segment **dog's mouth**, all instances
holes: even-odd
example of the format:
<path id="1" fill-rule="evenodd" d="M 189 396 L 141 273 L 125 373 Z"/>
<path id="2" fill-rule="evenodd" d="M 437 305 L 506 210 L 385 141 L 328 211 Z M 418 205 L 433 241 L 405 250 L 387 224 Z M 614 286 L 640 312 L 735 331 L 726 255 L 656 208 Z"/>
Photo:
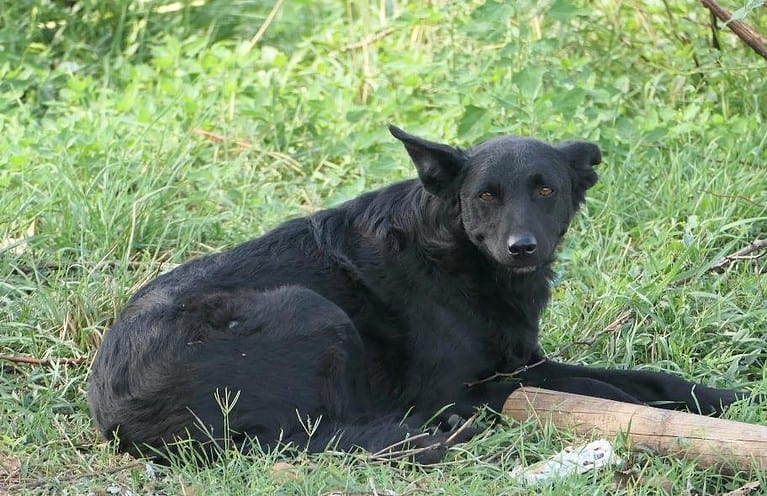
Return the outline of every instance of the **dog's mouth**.
<path id="1" fill-rule="evenodd" d="M 539 255 L 527 256 L 519 258 L 511 256 L 505 245 L 501 249 L 497 245 L 485 242 L 485 237 L 482 235 L 475 235 L 470 238 L 473 243 L 486 257 L 512 275 L 526 275 L 531 274 L 546 266 L 548 259 Z"/>
<path id="2" fill-rule="evenodd" d="M 509 270 L 512 274 L 519 275 L 531 274 L 532 273 L 539 269 L 539 265 L 529 265 L 527 266 L 509 266 Z"/>
<path id="3" fill-rule="evenodd" d="M 533 273 L 543 266 L 538 260 L 531 257 L 529 260 L 517 260 L 508 255 L 508 253 L 504 253 L 499 256 L 487 249 L 487 256 L 509 273 L 515 275 L 524 275 Z"/>

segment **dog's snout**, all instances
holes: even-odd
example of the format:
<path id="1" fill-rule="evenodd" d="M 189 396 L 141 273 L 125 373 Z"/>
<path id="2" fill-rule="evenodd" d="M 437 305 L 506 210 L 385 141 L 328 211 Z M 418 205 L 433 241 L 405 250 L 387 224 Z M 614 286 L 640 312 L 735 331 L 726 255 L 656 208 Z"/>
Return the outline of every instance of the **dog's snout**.
<path id="1" fill-rule="evenodd" d="M 527 234 L 517 236 L 511 236 L 507 241 L 509 253 L 514 257 L 521 257 L 534 254 L 537 249 L 537 241 L 534 236 Z"/>

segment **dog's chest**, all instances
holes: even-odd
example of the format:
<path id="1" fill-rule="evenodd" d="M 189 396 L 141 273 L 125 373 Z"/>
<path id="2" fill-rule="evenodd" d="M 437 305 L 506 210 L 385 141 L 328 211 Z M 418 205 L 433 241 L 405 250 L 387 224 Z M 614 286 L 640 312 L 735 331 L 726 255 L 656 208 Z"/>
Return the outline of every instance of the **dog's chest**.
<path id="1" fill-rule="evenodd" d="M 537 348 L 538 332 L 538 318 L 537 307 L 527 300 L 535 297 L 532 293 L 524 294 L 492 284 L 467 284 L 466 280 L 457 279 L 441 284 L 420 287 L 412 293 L 405 322 L 407 328 L 405 333 L 417 347 L 426 346 L 441 350 L 444 358 L 474 361 L 482 368 L 505 369 L 524 365 Z"/>

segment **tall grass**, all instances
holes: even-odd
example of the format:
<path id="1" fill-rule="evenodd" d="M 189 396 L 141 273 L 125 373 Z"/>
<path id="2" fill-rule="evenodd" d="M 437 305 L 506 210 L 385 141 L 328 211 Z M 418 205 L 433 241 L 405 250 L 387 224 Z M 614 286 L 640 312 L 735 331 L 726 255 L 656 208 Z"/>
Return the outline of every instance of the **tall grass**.
<path id="1" fill-rule="evenodd" d="M 220 464 L 202 468 L 190 454 L 153 475 L 97 438 L 84 398 L 87 364 L 122 304 L 138 287 L 172 264 L 242 242 L 293 216 L 302 215 L 413 174 L 405 154 L 385 130 L 390 121 L 421 135 L 465 146 L 498 134 L 526 134 L 553 141 L 577 138 L 598 141 L 605 155 L 600 177 L 560 256 L 561 279 L 543 325 L 545 350 L 577 362 L 666 369 L 711 384 L 765 391 L 765 331 L 767 316 L 764 258 L 735 261 L 719 273 L 707 270 L 717 259 L 767 235 L 767 141 L 763 63 L 724 28 L 716 32 L 722 49 L 712 48 L 709 14 L 695 2 L 620 2 L 286 1 L 269 18 L 274 2 L 206 0 L 183 2 L 110 0 L 51 1 L 29 0 L 0 8 L 0 354 L 52 359 L 52 365 L 25 365 L 0 359 L 0 488 L 40 493 L 276 494 L 431 494 L 526 494 L 529 490 L 507 476 L 516 464 L 533 462 L 579 440 L 571 434 L 528 424 L 491 427 L 486 435 L 454 450 L 450 462 L 433 469 L 367 464 L 358 456 L 300 456 L 289 470 L 275 471 L 282 455 L 232 455 Z M 622 485 L 616 487 L 612 472 L 570 479 L 535 490 L 543 494 L 716 494 L 753 480 L 767 484 L 765 472 L 729 475 L 700 470 L 690 463 L 624 452 L 627 458 Z M 729 413 L 734 418 L 764 424 L 765 407 L 741 406 Z M 614 332 L 599 332 L 626 311 L 631 317 Z M 747 22 L 764 26 L 765 12 L 752 10 Z M 56 363 L 62 357 L 83 359 L 82 366 Z M 595 338 L 592 345 L 566 346 Z"/>

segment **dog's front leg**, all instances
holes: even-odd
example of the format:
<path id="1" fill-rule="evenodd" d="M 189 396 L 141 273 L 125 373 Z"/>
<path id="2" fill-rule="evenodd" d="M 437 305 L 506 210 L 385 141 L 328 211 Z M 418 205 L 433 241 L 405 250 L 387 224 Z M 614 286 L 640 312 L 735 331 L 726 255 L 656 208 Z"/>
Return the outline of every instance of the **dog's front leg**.
<path id="1" fill-rule="evenodd" d="M 708 415 L 720 415 L 725 407 L 738 400 L 748 397 L 747 393 L 724 389 L 713 388 L 687 381 L 669 373 L 634 370 L 623 370 L 596 368 L 574 365 L 542 359 L 531 363 L 529 368 L 519 374 L 522 384 L 633 403 L 644 403 L 667 409 L 681 409 Z"/>

